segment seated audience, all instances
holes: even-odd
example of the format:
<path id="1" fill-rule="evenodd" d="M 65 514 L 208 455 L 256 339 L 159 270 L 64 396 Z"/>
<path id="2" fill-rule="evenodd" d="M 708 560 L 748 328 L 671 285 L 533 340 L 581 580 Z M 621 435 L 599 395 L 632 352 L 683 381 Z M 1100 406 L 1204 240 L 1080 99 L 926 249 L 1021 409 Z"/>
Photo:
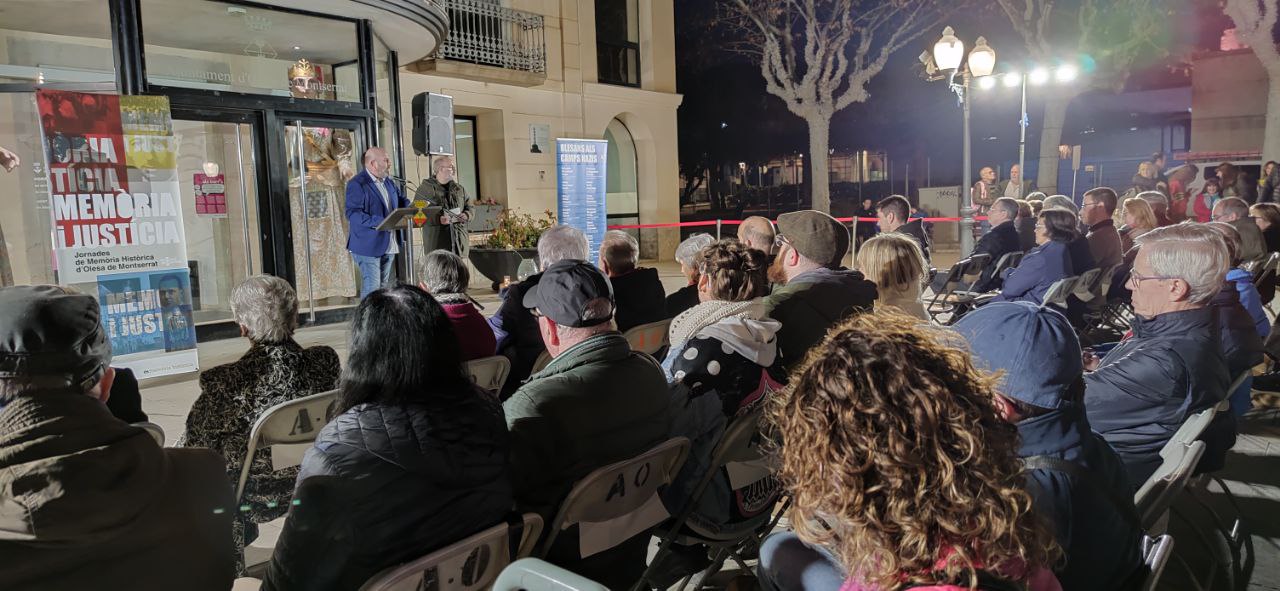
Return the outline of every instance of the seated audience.
<path id="1" fill-rule="evenodd" d="M 230 296 L 230 308 L 241 334 L 249 340 L 250 348 L 238 361 L 204 370 L 199 377 L 200 393 L 186 419 L 186 429 L 176 446 L 211 449 L 225 457 L 227 478 L 232 488 L 237 484 L 242 470 L 251 429 L 263 412 L 280 403 L 336 389 L 341 365 L 337 353 L 329 346 L 302 347 L 292 338 L 297 325 L 298 303 L 294 288 L 284 279 L 267 275 L 257 275 L 247 279 L 235 287 Z M 295 467 L 274 471 L 270 449 L 260 449 L 255 453 L 234 524 L 234 537 L 238 574 L 243 575 L 243 548 L 258 537 L 257 525 L 283 517 L 287 511 L 298 472 Z"/>
<path id="2" fill-rule="evenodd" d="M 1250 214 L 1262 232 L 1266 248 L 1268 253 L 1280 252 L 1280 204 L 1268 202 L 1255 204 L 1250 207 Z M 1260 282 L 1257 286 L 1263 304 L 1269 304 L 1274 297 L 1277 280 L 1277 276 L 1273 275 Z"/>
<path id="3" fill-rule="evenodd" d="M 776 286 L 765 300 L 766 310 L 770 317 L 783 323 L 778 335 L 779 363 L 773 375 L 784 376 L 787 368 L 799 364 L 811 347 L 820 341 L 830 327 L 852 313 L 871 309 L 876 296 L 875 286 L 859 272 L 843 268 L 841 263 L 849 247 L 849 233 L 845 226 L 827 214 L 811 210 L 783 213 L 778 219 L 778 252 L 769 270 L 769 278 Z"/>
<path id="4" fill-rule="evenodd" d="M 1157 222 L 1157 227 L 1163 227 L 1173 224 L 1168 214 L 1169 204 L 1168 196 L 1158 191 L 1144 191 L 1135 196 L 1147 201 L 1151 207 Z"/>
<path id="5" fill-rule="evenodd" d="M 767 260 L 771 261 L 776 249 L 774 243 L 776 232 L 774 225 L 769 219 L 761 216 L 752 216 L 743 220 L 737 231 L 738 240 L 751 248 L 765 253 Z"/>
<path id="6" fill-rule="evenodd" d="M 1076 218 L 1069 210 L 1047 208 L 1041 212 L 1036 228 L 1036 234 L 1038 246 L 1026 254 L 1018 267 L 1006 271 L 1001 291 L 994 301 L 1030 301 L 1038 304 L 1042 302 L 1047 291 L 1055 282 L 1073 275 L 1073 269 L 1067 245 L 1079 237 Z"/>
<path id="7" fill-rule="evenodd" d="M 1270 323 L 1264 312 L 1250 272 L 1234 266 L 1226 273 L 1226 282 L 1211 304 L 1219 313 L 1222 352 L 1227 361 L 1229 371 L 1232 381 L 1245 374 L 1245 381 L 1235 390 L 1228 393 L 1232 414 L 1236 417 L 1243 416 L 1251 407 L 1252 376 L 1251 369 L 1263 361 L 1263 341 L 1271 331 Z M 1205 226 L 1217 232 L 1224 241 L 1232 264 L 1239 265 L 1239 235 L 1232 226 L 1221 222 L 1211 222 Z M 1206 449 L 1205 457 L 1201 462 L 1202 466 L 1221 466 L 1222 455 L 1211 453 L 1215 451 L 1225 455 L 1226 449 L 1216 450 Z M 1230 441 L 1234 442 L 1235 423 L 1231 420 L 1230 428 L 1231 434 Z"/>
<path id="8" fill-rule="evenodd" d="M 1243 200 L 1237 197 L 1231 197 L 1220 200 L 1213 207 L 1212 220 L 1229 224 L 1239 232 L 1240 238 L 1240 248 L 1238 254 L 1241 261 L 1252 261 L 1265 256 L 1268 251 L 1261 229 L 1249 215 L 1249 205 Z"/>
<path id="9" fill-rule="evenodd" d="M 1139 250 L 1126 287 L 1132 292 L 1132 336 L 1122 341 L 1101 359 L 1091 355 L 1085 362 L 1085 407 L 1090 425 L 1110 443 L 1125 463 L 1131 486 L 1140 487 L 1161 463 L 1160 451 L 1188 416 L 1224 400 L 1231 379 L 1218 337 L 1218 316 L 1209 305 L 1221 289 L 1229 263 L 1226 247 L 1216 233 L 1202 226 L 1183 224 L 1155 229 L 1137 239 Z"/>
<path id="10" fill-rule="evenodd" d="M 467 361 L 496 355 L 496 337 L 478 308 L 479 304 L 466 293 L 470 280 L 470 272 L 465 262 L 458 255 L 446 250 L 436 250 L 419 259 L 417 273 L 421 288 L 428 292 L 442 306 L 452 325 L 461 347 L 462 360 Z"/>
<path id="11" fill-rule="evenodd" d="M 690 454 L 674 483 L 663 492 L 663 501 L 671 515 L 678 515 L 707 471 L 716 445 L 732 418 L 760 404 L 766 392 L 782 388 L 766 373 L 776 360 L 778 322 L 767 317 L 760 297 L 769 291 L 764 253 L 734 241 L 717 241 L 700 253 L 697 263 L 702 271 L 698 286 L 701 303 L 676 318 L 671 325 L 671 348 L 662 365 L 672 388 L 672 436 L 686 436 L 692 443 Z M 768 477 L 741 482 L 735 491 L 726 470 L 721 468 L 699 502 L 689 522 L 703 530 L 717 531 L 729 525 L 752 519 L 767 510 L 777 498 L 776 482 Z M 660 576 L 651 582 L 664 589 L 681 577 L 701 571 L 711 563 L 704 546 L 671 545 L 671 555 L 656 569 Z"/>
<path id="12" fill-rule="evenodd" d="M 926 274 L 923 256 L 914 240 L 899 234 L 891 233 L 876 236 L 868 240 L 857 253 L 857 266 L 862 273 L 876 285 L 877 297 L 875 307 L 891 306 L 926 321 L 930 318 L 921 300 L 921 289 Z M 992 212 L 1001 207 L 998 201 L 992 208 Z M 1012 226 L 1007 221 L 1003 225 Z"/>
<path id="13" fill-rule="evenodd" d="M 768 406 L 766 418 L 781 443 L 779 477 L 795 502 L 789 517 L 795 531 L 771 535 L 760 548 L 759 576 L 763 589 L 828 591 L 843 590 L 892 591 L 907 585 L 963 584 L 980 574 L 999 579 L 1002 584 L 1037 591 L 1061 588 L 1049 569 L 1060 553 L 1046 524 L 1032 509 L 1032 498 L 1022 485 L 1017 429 L 1002 417 L 988 377 L 978 372 L 949 335 L 902 314 L 880 312 L 856 315 L 836 326 L 821 345 L 823 354 L 810 356 L 794 375 L 789 395 Z"/>
<path id="14" fill-rule="evenodd" d="M 114 368 L 116 372 L 107 403 L 108 410 L 117 418 L 128 423 L 148 422 L 148 415 L 143 411 L 139 384 L 132 370 L 127 368 Z"/>
<path id="15" fill-rule="evenodd" d="M 1077 232 L 1077 237 L 1067 244 L 1072 264 L 1073 275 L 1080 275 L 1098 266 L 1097 262 L 1093 256 L 1090 244 L 1086 236 L 1089 227 L 1083 224 L 1079 218 L 1080 210 L 1070 198 L 1063 195 L 1053 195 L 1045 199 L 1045 209 L 1052 208 L 1066 210 L 1076 216 Z"/>
<path id="16" fill-rule="evenodd" d="M 508 464 L 518 510 L 539 512 L 548 524 L 574 483 L 598 467 L 636 456 L 666 440 L 670 434 L 669 393 L 662 369 L 646 354 L 634 351 L 613 325 L 614 295 L 608 281 L 595 266 L 583 261 L 564 260 L 547 268 L 537 285 L 525 294 L 523 304 L 535 313 L 552 362 L 505 401 L 503 408 L 511 436 L 511 452 Z M 575 527 L 559 535 L 547 558 L 551 562 L 613 588 L 624 588 L 636 582 L 645 567 L 649 535 L 639 535 L 605 551 L 582 558 Z"/>
<path id="17" fill-rule="evenodd" d="M 513 285 L 502 294 L 503 300 L 497 312 L 488 320 L 495 335 L 498 353 L 511 359 L 511 369 L 501 394 L 504 401 L 529 377 L 538 358 L 545 349 L 537 321 L 523 305 L 522 301 L 525 293 L 538 283 L 543 274 L 537 273 Z M 558 225 L 543 232 L 538 241 L 537 246 L 540 269 L 544 271 L 553 264 L 562 260 L 585 260 L 589 258 L 587 237 L 580 230 L 566 225 Z"/>
<path id="18" fill-rule="evenodd" d="M 1212 211 L 1217 202 L 1224 198 L 1219 180 L 1215 178 L 1206 181 L 1201 191 L 1191 202 L 1188 218 L 1193 214 L 1197 222 L 1206 223 L 1212 220 Z"/>
<path id="19" fill-rule="evenodd" d="M 351 327 L 351 349 L 333 419 L 321 429 L 302 461 L 297 491 L 263 583 L 262 590 L 354 590 L 382 569 L 422 556 L 503 521 L 512 506 L 512 490 L 505 470 L 509 444 L 500 404 L 491 395 L 475 386 L 465 371 L 450 320 L 438 302 L 417 286 L 402 285 L 372 292 L 356 308 Z"/>
<path id="20" fill-rule="evenodd" d="M 713 242 L 714 238 L 708 234 L 702 233 L 697 233 L 682 241 L 675 251 L 675 259 L 680 265 L 682 274 L 688 280 L 688 285 L 667 296 L 666 301 L 666 311 L 668 316 L 674 317 L 695 306 L 699 303 L 699 296 L 698 285 L 700 276 L 697 262 L 701 250 Z"/>
<path id="21" fill-rule="evenodd" d="M 229 589 L 235 576 L 231 537 L 233 500 L 221 457 L 209 450 L 160 448 L 148 432 L 113 417 L 104 403 L 112 389 L 111 346 L 100 319 L 97 300 L 56 286 L 0 287 L 0 508 L 0 589 Z"/>
<path id="22" fill-rule="evenodd" d="M 879 202 L 877 206 L 877 212 L 878 224 L 881 232 L 886 233 L 896 232 L 910 237 L 918 243 L 927 263 L 931 260 L 930 255 L 930 242 L 921 219 L 911 219 L 911 206 L 907 198 L 899 195 L 892 195 Z"/>
<path id="23" fill-rule="evenodd" d="M 636 266 L 639 255 L 639 245 L 634 237 L 623 231 L 613 230 L 606 233 L 600 247 L 599 258 L 600 267 L 607 275 L 613 287 L 616 304 L 614 315 L 618 330 L 624 332 L 634 327 L 663 320 L 668 318 L 665 306 L 666 299 L 665 292 L 656 268 L 640 268 Z"/>
<path id="24" fill-rule="evenodd" d="M 998 373 L 997 395 L 1003 415 L 1017 426 L 1020 440 L 1019 455 L 1027 465 L 1028 486 L 1038 512 L 1048 520 L 1066 559 L 1054 569 L 1065 589 L 1124 590 L 1145 576 L 1139 552 L 1142 530 L 1133 505 L 1131 487 L 1119 457 L 1100 435 L 1091 431 L 1082 404 L 1081 349 L 1074 330 L 1062 313 L 1025 302 L 991 304 L 963 317 L 954 327 L 968 341 L 976 367 Z M 1068 467 L 1053 466 L 1053 462 L 1069 462 Z"/>
<path id="25" fill-rule="evenodd" d="M 1081 209 L 1082 222 L 1088 227 L 1086 238 L 1092 256 L 1097 266 L 1105 270 L 1121 264 L 1123 260 L 1122 242 L 1114 224 L 1113 218 L 1117 205 L 1117 196 L 1114 190 L 1108 187 L 1098 187 L 1083 194 Z"/>
<path id="26" fill-rule="evenodd" d="M 1028 252 L 1036 246 L 1035 237 L 1035 232 L 1036 218 L 1039 212 L 1033 212 L 1031 205 L 1027 200 L 1016 200 L 1018 205 L 1018 213 L 1015 223 L 1018 235 L 1019 242 L 1019 246 L 1018 250 L 1024 253 Z"/>
<path id="27" fill-rule="evenodd" d="M 1136 252 L 1132 250 L 1137 238 L 1158 227 L 1154 213 L 1148 201 L 1135 197 L 1124 200 L 1123 209 L 1124 227 L 1121 231 L 1122 235 L 1122 250 L 1124 254 L 1124 262 L 1131 265 Z"/>

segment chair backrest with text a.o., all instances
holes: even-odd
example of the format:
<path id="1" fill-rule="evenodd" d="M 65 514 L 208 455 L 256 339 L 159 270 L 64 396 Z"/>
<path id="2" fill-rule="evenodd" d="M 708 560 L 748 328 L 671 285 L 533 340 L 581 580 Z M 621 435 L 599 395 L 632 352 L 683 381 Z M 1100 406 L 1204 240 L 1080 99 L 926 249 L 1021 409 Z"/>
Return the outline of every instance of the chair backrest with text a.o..
<path id="1" fill-rule="evenodd" d="M 489 587 L 512 561 L 510 539 L 512 532 L 508 524 L 502 523 L 412 561 L 383 570 L 363 585 L 359 591 L 417 591 L 421 589 L 436 591 L 472 591 Z M 521 553 L 514 558 L 520 558 L 532 545 L 523 542 L 535 541 L 541 534 L 542 522 L 538 515 L 530 513 L 523 516 Z"/>
<path id="2" fill-rule="evenodd" d="M 548 526 L 549 535 L 537 554 L 544 557 L 553 544 L 560 531 L 576 524 L 580 525 L 580 536 L 592 537 L 586 530 L 596 528 L 611 530 L 612 542 L 594 550 L 602 551 L 651 528 L 669 516 L 663 508 L 657 492 L 660 487 L 671 482 L 679 471 L 689 451 L 690 443 L 686 437 L 675 437 L 633 458 L 614 463 L 594 470 L 575 484 L 562 503 L 556 516 Z M 583 558 L 590 554 L 584 551 Z"/>
<path id="3" fill-rule="evenodd" d="M 1103 273 L 1103 269 L 1096 267 L 1087 271 L 1079 276 L 1073 287 L 1072 295 L 1083 302 L 1087 302 L 1093 299 L 1095 290 L 1099 289 L 1098 282 L 1102 281 Z"/>
<path id="4" fill-rule="evenodd" d="M 654 355 L 663 348 L 669 345 L 669 333 L 670 319 L 636 326 L 626 331 L 624 335 L 633 350 L 646 353 L 650 355 Z"/>
<path id="5" fill-rule="evenodd" d="M 1154 538 L 1143 536 L 1142 545 L 1142 555 L 1147 575 L 1138 591 L 1155 591 L 1173 550 L 1174 540 L 1170 535 L 1165 534 Z"/>
<path id="6" fill-rule="evenodd" d="M 1015 268 L 1019 265 L 1024 255 L 1023 251 L 1016 251 L 1003 254 L 996 264 L 991 275 L 993 277 L 999 277 L 1005 270 Z"/>
<path id="7" fill-rule="evenodd" d="M 510 360 L 506 356 L 496 355 L 467 361 L 465 365 L 469 375 L 475 384 L 493 393 L 497 394 L 503 386 L 511 368 Z"/>
<path id="8" fill-rule="evenodd" d="M 607 587 L 563 568 L 535 558 L 524 558 L 513 563 L 503 570 L 493 587 L 493 591 L 607 591 Z"/>
<path id="9" fill-rule="evenodd" d="M 1168 510 L 1177 496 L 1185 489 L 1186 485 L 1205 450 L 1205 442 L 1196 441 L 1188 445 L 1177 444 L 1167 445 L 1161 450 L 1162 464 L 1142 486 L 1135 495 L 1134 501 L 1144 529 L 1149 530 Z"/>
<path id="10" fill-rule="evenodd" d="M 1065 308 L 1067 304 L 1067 299 L 1073 292 L 1079 277 L 1071 276 L 1059 280 L 1052 284 L 1046 292 L 1043 301 L 1043 305 L 1054 305 Z"/>
<path id="11" fill-rule="evenodd" d="M 156 424 L 148 421 L 144 421 L 142 422 L 132 423 L 132 426 L 141 428 L 147 431 L 153 438 L 159 446 L 164 447 L 166 436 L 163 428 Z"/>
<path id="12" fill-rule="evenodd" d="M 278 404 L 264 411 L 256 421 L 250 433 L 247 450 L 236 489 L 236 501 L 240 502 L 256 450 L 271 447 L 273 468 L 277 470 L 298 465 L 306 449 L 315 439 L 319 431 L 327 422 L 338 400 L 338 390 L 333 390 Z"/>

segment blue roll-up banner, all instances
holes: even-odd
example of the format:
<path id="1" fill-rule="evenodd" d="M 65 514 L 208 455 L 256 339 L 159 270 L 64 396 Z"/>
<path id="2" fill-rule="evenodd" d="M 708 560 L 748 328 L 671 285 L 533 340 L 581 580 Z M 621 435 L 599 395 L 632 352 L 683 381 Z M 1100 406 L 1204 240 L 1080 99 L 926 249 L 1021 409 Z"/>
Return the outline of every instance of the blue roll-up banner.
<path id="1" fill-rule="evenodd" d="M 598 264 L 599 248 L 607 227 L 606 178 L 608 144 L 606 140 L 557 138 L 556 142 L 557 168 L 558 216 L 559 223 L 579 228 L 587 236 L 591 261 Z"/>

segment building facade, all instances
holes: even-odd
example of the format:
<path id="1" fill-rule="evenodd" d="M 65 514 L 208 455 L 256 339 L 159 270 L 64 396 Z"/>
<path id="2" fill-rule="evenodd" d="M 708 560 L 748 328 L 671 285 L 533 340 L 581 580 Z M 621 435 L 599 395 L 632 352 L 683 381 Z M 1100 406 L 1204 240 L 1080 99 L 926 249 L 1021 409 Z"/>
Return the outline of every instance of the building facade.
<path id="1" fill-rule="evenodd" d="M 473 198 L 493 201 L 523 213 L 556 212 L 555 137 L 609 140 L 607 186 L 609 224 L 651 224 L 679 222 L 676 110 L 682 100 L 675 87 L 673 3 L 668 0 L 443 0 L 452 22 L 450 37 L 434 56 L 404 65 L 400 74 L 402 112 L 409 114 L 413 95 L 430 91 L 454 97 L 457 173 Z M 643 258 L 670 258 L 679 240 L 677 230 L 638 231 Z M 406 150 L 406 178 L 418 180 L 430 175 L 430 160 Z M 402 143 L 410 146 L 410 126 L 405 126 Z"/>

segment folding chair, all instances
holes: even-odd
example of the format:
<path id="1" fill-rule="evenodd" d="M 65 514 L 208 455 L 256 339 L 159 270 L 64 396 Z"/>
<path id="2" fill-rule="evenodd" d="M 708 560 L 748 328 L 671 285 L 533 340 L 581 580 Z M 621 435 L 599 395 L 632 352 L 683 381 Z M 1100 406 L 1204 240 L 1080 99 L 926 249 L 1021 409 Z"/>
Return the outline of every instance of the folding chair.
<path id="1" fill-rule="evenodd" d="M 956 262 L 950 269 L 941 290 L 935 293 L 925 307 L 932 320 L 941 324 L 951 324 L 958 320 L 961 312 L 976 300 L 980 294 L 966 290 L 980 277 L 982 272 L 990 262 L 990 255 L 978 254 Z M 944 323 L 937 319 L 944 314 L 950 314 L 948 321 Z"/>
<path id="2" fill-rule="evenodd" d="M 1134 501 L 1144 531 L 1163 533 L 1163 522 L 1176 496 L 1185 489 L 1195 467 L 1204 453 L 1205 445 L 1203 441 L 1196 441 L 1188 445 L 1172 440 L 1160 451 L 1163 463 L 1141 487 L 1135 495 Z"/>
<path id="3" fill-rule="evenodd" d="M 1226 540 L 1233 553 L 1239 553 L 1243 543 L 1242 527 L 1243 523 L 1243 512 L 1237 500 L 1223 479 L 1210 473 L 1201 473 L 1193 477 L 1188 484 L 1188 488 L 1194 501 L 1210 514 L 1216 527 Z M 1204 427 L 1192 437 L 1182 436 L 1182 427 L 1175 435 L 1175 439 L 1182 437 L 1180 441 L 1188 445 L 1199 437 L 1218 414 L 1229 412 L 1229 396 L 1251 376 L 1251 371 L 1246 370 L 1234 380 L 1228 390 L 1228 397 L 1213 407 L 1204 410 L 1194 415 L 1184 424 L 1184 428 L 1195 420 L 1203 421 Z M 1210 481 L 1216 483 L 1235 512 L 1235 516 L 1229 525 L 1223 520 L 1210 504 L 1196 495 L 1197 490 L 1207 492 Z"/>
<path id="4" fill-rule="evenodd" d="M 653 511 L 655 502 L 661 510 L 661 502 L 657 495 L 658 488 L 671 482 L 678 473 L 688 454 L 690 443 L 686 437 L 674 437 L 633 458 L 598 468 L 576 483 L 570 491 L 547 528 L 549 533 L 535 555 L 541 558 L 547 555 L 561 531 L 577 524 L 582 527 L 608 527 L 617 531 L 632 531 L 630 535 L 613 539 L 615 545 L 649 530 L 667 517 L 665 510 Z"/>
<path id="5" fill-rule="evenodd" d="M 1020 251 L 1006 253 L 997 261 L 990 275 L 992 277 L 998 277 L 1006 271 L 1006 270 L 1016 268 L 1020 263 L 1023 258 L 1025 253 Z"/>
<path id="6" fill-rule="evenodd" d="M 623 335 L 631 345 L 632 350 L 643 352 L 655 357 L 665 348 L 669 346 L 669 333 L 670 319 L 636 326 L 626 331 Z"/>
<path id="7" fill-rule="evenodd" d="M 542 520 L 536 513 L 523 514 L 523 529 L 516 557 L 510 555 L 510 526 L 506 522 L 497 525 L 415 560 L 383 570 L 360 587 L 360 591 L 417 591 L 422 588 L 437 591 L 468 591 L 487 588 L 512 561 L 524 557 L 541 534 Z"/>
<path id="8" fill-rule="evenodd" d="M 273 471 L 300 465 L 304 451 L 315 439 L 320 429 L 327 423 L 330 412 L 336 404 L 338 391 L 334 390 L 277 404 L 263 412 L 252 427 L 235 492 L 236 506 L 240 504 L 256 452 L 263 448 L 270 448 Z M 260 575 L 266 565 L 265 561 L 245 565 L 250 576 Z"/>
<path id="9" fill-rule="evenodd" d="M 661 536 L 660 546 L 641 578 L 633 588 L 637 591 L 642 588 L 662 556 L 667 553 L 671 544 L 677 540 L 727 549 L 737 560 L 741 561 L 734 549 L 748 538 L 756 538 L 756 532 L 771 519 L 772 511 L 763 511 L 756 517 L 717 532 L 707 532 L 692 526 L 694 535 L 683 533 L 681 529 L 694 524 L 687 522 L 695 510 L 699 501 L 722 468 L 735 464 L 757 463 L 764 458 L 758 435 L 758 424 L 763 410 L 757 409 L 734 419 L 724 431 L 712 454 L 708 470 L 699 480 L 679 515 Z M 752 482 L 742 482 L 744 487 Z"/>
<path id="10" fill-rule="evenodd" d="M 1263 281 L 1275 277 L 1277 270 L 1277 265 L 1280 264 L 1280 252 L 1272 252 L 1260 258 L 1252 270 L 1254 284 L 1259 285 Z"/>
<path id="11" fill-rule="evenodd" d="M 523 558 L 506 567 L 501 573 L 494 584 L 493 591 L 608 591 L 606 586 L 536 558 Z"/>
<path id="12" fill-rule="evenodd" d="M 498 355 L 466 361 L 467 370 L 474 383 L 496 395 L 500 392 L 510 371 L 511 366 L 510 361 L 507 357 Z"/>
<path id="13" fill-rule="evenodd" d="M 1074 291 L 1079 278 L 1074 276 L 1070 276 L 1059 280 L 1052 284 L 1046 292 L 1042 302 L 1045 305 L 1055 305 L 1065 309 L 1067 304 L 1067 299 Z"/>
<path id="14" fill-rule="evenodd" d="M 1165 568 L 1173 552 L 1174 540 L 1170 535 L 1165 534 L 1154 538 L 1147 536 L 1143 536 L 1142 545 L 1142 552 L 1143 562 L 1146 568 L 1146 575 L 1138 591 L 1155 591 Z"/>
<path id="15" fill-rule="evenodd" d="M 154 423 L 146 421 L 134 423 L 130 425 L 146 430 L 153 438 L 159 446 L 163 447 L 165 443 L 166 437 L 165 433 L 162 427 Z"/>

